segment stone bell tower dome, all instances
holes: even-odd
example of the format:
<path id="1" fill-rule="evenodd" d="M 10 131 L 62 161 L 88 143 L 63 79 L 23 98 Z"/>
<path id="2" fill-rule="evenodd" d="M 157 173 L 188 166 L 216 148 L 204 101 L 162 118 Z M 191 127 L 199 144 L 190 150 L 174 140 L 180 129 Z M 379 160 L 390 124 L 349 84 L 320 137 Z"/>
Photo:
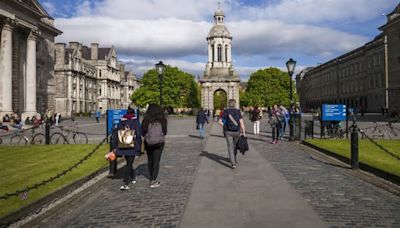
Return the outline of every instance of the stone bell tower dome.
<path id="1" fill-rule="evenodd" d="M 227 94 L 228 101 L 230 99 L 235 99 L 238 107 L 239 107 L 239 86 L 240 80 L 238 74 L 234 71 L 232 63 L 232 36 L 228 29 L 224 23 L 225 15 L 223 11 L 218 7 L 214 14 L 214 24 L 210 30 L 207 37 L 208 49 L 208 62 L 207 62 L 203 77 L 200 81 L 202 88 L 202 107 L 208 109 L 213 110 L 213 96 L 216 91 L 221 90 Z"/>

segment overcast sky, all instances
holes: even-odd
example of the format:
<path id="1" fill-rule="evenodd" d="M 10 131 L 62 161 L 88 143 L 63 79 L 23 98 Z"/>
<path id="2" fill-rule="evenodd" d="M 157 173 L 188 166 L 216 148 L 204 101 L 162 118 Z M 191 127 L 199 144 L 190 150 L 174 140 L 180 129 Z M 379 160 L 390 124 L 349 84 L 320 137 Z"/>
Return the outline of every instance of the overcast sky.
<path id="1" fill-rule="evenodd" d="M 225 13 L 225 23 L 233 37 L 232 51 L 234 67 L 245 82 L 251 73 L 259 69 L 272 66 L 285 69 L 285 62 L 290 58 L 297 60 L 297 71 L 305 67 L 317 65 L 360 46 L 371 40 L 381 32 L 377 28 L 386 22 L 385 14 L 391 12 L 399 2 L 397 0 L 249 0 L 220 0 L 222 9 Z M 213 15 L 218 5 L 218 0 L 38 0 L 55 19 L 56 27 L 63 31 L 62 35 L 56 38 L 56 42 L 78 41 L 88 46 L 95 41 L 102 47 L 115 46 L 120 60 L 126 63 L 128 69 L 133 70 L 139 77 L 161 59 L 166 64 L 178 67 L 196 76 L 202 75 L 207 59 L 207 46 L 206 37 L 213 24 Z"/>

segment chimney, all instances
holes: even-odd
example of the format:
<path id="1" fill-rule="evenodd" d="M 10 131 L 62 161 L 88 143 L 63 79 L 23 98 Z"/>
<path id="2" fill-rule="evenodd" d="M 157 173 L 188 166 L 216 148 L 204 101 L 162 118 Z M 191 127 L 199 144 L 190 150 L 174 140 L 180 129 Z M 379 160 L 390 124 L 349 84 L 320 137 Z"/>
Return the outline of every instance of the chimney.
<path id="1" fill-rule="evenodd" d="M 79 42 L 69 42 L 69 47 L 74 50 L 77 50 L 79 45 Z"/>
<path id="2" fill-rule="evenodd" d="M 91 43 L 91 60 L 97 60 L 98 58 L 98 43 Z"/>
<path id="3" fill-rule="evenodd" d="M 65 43 L 56 43 L 55 46 L 55 68 L 63 68 L 63 67 L 65 63 L 65 59 L 66 55 L 65 51 L 66 45 Z"/>

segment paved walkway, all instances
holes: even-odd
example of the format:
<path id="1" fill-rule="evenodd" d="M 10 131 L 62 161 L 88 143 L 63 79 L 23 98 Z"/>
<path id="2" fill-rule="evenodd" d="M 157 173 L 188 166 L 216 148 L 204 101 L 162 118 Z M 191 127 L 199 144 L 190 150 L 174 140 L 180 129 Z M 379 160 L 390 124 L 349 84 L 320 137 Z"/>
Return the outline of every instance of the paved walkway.
<path id="1" fill-rule="evenodd" d="M 250 152 L 243 156 L 238 155 L 239 163 L 237 169 L 230 169 L 227 157 L 226 142 L 222 135 L 220 126 L 214 124 L 205 149 L 202 153 L 203 158 L 201 161 L 190 199 L 182 220 L 182 227 L 325 227 L 324 223 L 302 197 L 290 185 L 281 174 L 276 171 L 269 162 L 264 159 L 254 147 L 250 145 Z"/>
<path id="2" fill-rule="evenodd" d="M 138 177 L 138 182 L 127 192 L 120 192 L 121 174 L 115 179 L 103 179 L 87 190 L 67 202 L 26 225 L 26 227 L 328 227 L 400 227 L 400 198 L 359 179 L 349 170 L 333 166 L 313 159 L 297 145 L 286 141 L 276 145 L 269 144 L 269 139 L 265 136 L 267 129 L 263 123 L 262 136 L 249 135 L 250 151 L 244 156 L 238 154 L 238 168 L 234 170 L 230 169 L 226 149 L 226 143 L 219 126 L 214 123 L 211 129 L 207 125 L 208 135 L 205 141 L 198 139 L 193 118 L 171 118 L 166 147 L 162 156 L 160 173 L 161 187 L 156 189 L 149 189 L 146 156 L 140 157 L 134 164 Z M 247 130 L 253 130 L 248 122 Z"/>

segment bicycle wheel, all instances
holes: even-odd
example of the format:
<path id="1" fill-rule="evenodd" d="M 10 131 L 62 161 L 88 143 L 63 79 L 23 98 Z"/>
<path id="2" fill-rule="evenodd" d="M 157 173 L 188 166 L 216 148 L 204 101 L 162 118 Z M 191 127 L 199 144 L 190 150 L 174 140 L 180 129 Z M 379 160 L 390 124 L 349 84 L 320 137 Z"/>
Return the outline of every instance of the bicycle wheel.
<path id="1" fill-rule="evenodd" d="M 44 134 L 40 133 L 38 133 L 34 135 L 31 142 L 32 145 L 42 145 L 46 143 L 46 139 Z"/>
<path id="2" fill-rule="evenodd" d="M 73 140 L 75 144 L 86 144 L 88 143 L 88 139 L 86 134 L 82 133 L 78 133 L 78 132 L 73 135 Z"/>
<path id="3" fill-rule="evenodd" d="M 19 135 L 16 135 L 12 136 L 10 140 L 10 144 L 13 146 L 18 146 L 27 145 L 27 141 L 23 136 Z"/>
<path id="4" fill-rule="evenodd" d="M 68 144 L 68 142 L 63 134 L 56 132 L 57 133 L 53 133 L 50 138 L 50 143 L 53 144 Z"/>

